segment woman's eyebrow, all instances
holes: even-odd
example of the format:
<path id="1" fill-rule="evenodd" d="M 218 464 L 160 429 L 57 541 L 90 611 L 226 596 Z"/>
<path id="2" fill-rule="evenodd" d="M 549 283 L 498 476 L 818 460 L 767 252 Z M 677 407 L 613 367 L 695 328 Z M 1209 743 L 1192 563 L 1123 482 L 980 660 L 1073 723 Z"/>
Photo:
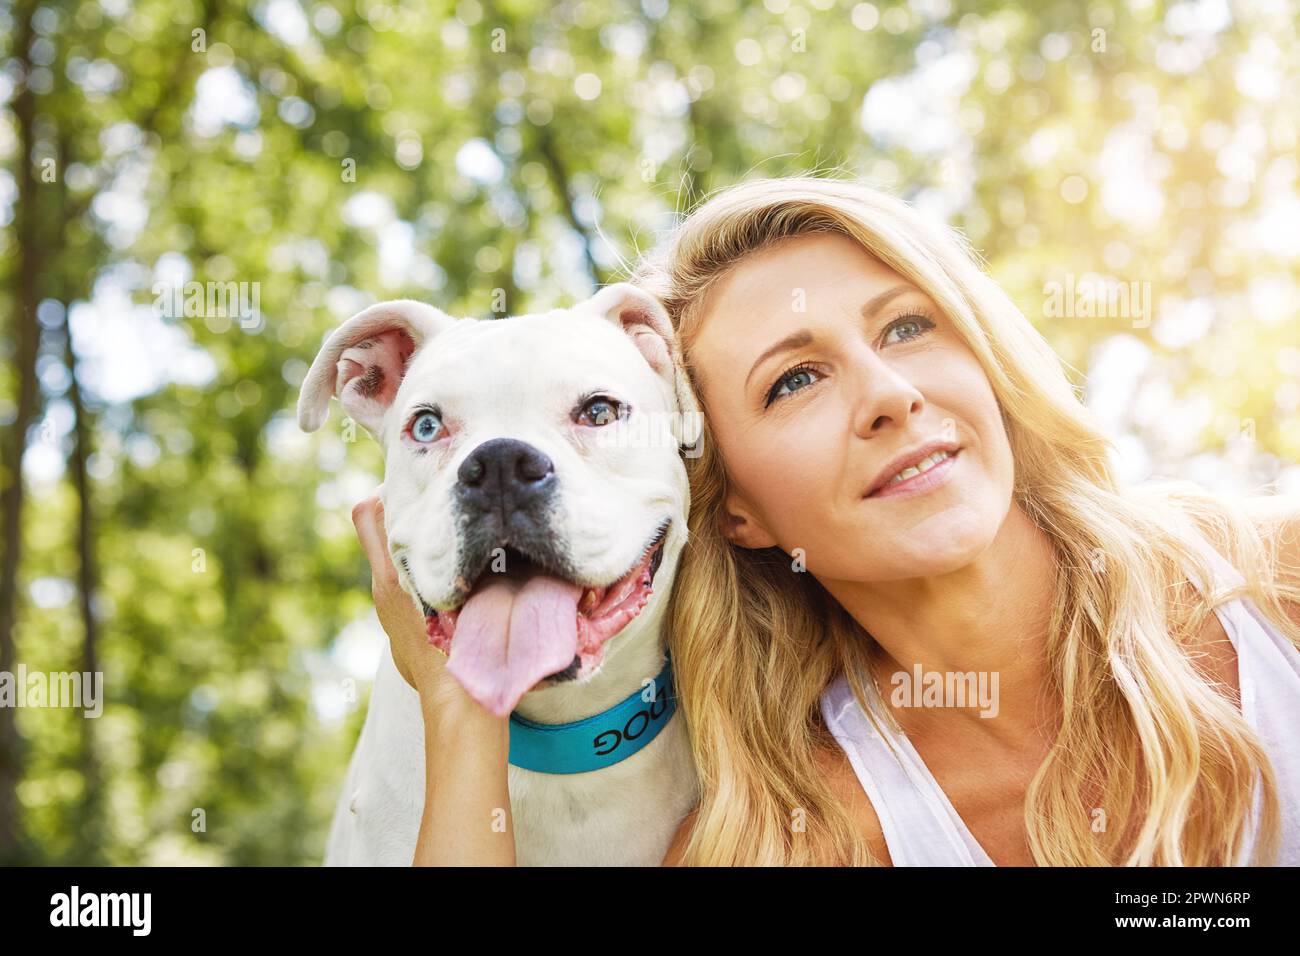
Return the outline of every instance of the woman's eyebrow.
<path id="1" fill-rule="evenodd" d="M 785 337 L 763 352 L 752 365 L 745 381 L 746 388 L 755 371 L 761 363 L 774 354 L 809 344 L 813 338 L 812 333 L 806 329 L 801 329 Z"/>
<path id="2" fill-rule="evenodd" d="M 920 292 L 914 286 L 903 284 L 891 288 L 871 298 L 859 311 L 863 318 L 870 319 L 892 300 L 900 295 L 910 292 Z"/>
<path id="3" fill-rule="evenodd" d="M 744 387 L 748 387 L 749 382 L 758 366 L 772 355 L 809 344 L 813 338 L 812 333 L 805 329 L 801 329 L 785 337 L 763 352 L 752 365 L 745 381 Z M 904 284 L 893 287 L 875 296 L 862 306 L 860 313 L 865 319 L 870 319 L 895 298 L 906 293 L 920 291 L 913 286 Z"/>

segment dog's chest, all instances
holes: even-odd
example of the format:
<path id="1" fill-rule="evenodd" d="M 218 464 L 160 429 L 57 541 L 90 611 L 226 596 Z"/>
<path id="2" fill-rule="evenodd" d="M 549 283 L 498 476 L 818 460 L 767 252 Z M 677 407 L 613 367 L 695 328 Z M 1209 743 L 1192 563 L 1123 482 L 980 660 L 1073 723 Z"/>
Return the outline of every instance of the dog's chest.
<path id="1" fill-rule="evenodd" d="M 697 800 L 682 719 L 674 718 L 652 744 L 620 763 L 593 773 L 565 775 L 542 774 L 510 767 L 509 781 L 518 865 L 660 865 L 679 823 Z"/>
<path id="2" fill-rule="evenodd" d="M 654 741 L 627 759 L 598 771 L 580 774 L 542 774 L 510 766 L 508 780 L 517 865 L 659 865 L 681 820 L 698 799 L 684 721 L 676 714 Z M 423 807 L 424 781 L 423 727 L 417 698 L 389 668 L 381 666 L 367 721 L 349 775 L 348 790 L 336 815 L 329 862 L 371 865 L 408 865 L 413 855 Z M 499 815 L 480 825 L 500 826 Z"/>

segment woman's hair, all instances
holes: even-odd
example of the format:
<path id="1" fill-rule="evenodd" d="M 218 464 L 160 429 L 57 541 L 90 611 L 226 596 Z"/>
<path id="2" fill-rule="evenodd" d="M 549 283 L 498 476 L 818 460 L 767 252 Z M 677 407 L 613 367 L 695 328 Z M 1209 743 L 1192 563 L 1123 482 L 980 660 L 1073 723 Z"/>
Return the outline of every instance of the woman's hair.
<path id="1" fill-rule="evenodd" d="M 951 321 L 982 366 L 999 403 L 1015 465 L 1014 500 L 1051 540 L 1057 560 L 1048 641 L 1051 689 L 1064 702 L 1058 736 L 1028 789 L 1024 810 L 1030 848 L 1038 865 L 1233 865 L 1251 838 L 1256 776 L 1262 797 L 1254 862 L 1269 864 L 1277 853 L 1280 823 L 1275 777 L 1261 742 L 1236 707 L 1195 663 L 1194 645 L 1216 603 L 1247 594 L 1299 646 L 1300 624 L 1289 618 L 1282 600 L 1300 602 L 1300 590 L 1274 574 L 1279 540 L 1258 530 L 1240 506 L 1182 480 L 1121 487 L 1107 457 L 1112 448 L 1069 382 L 1061 359 L 981 267 L 961 235 L 924 217 L 903 202 L 862 183 L 809 176 L 748 181 L 711 196 L 638 263 L 630 279 L 662 300 L 677 332 L 683 363 L 696 394 L 708 399 L 691 357 L 709 289 L 745 256 L 794 236 L 843 234 L 928 295 Z M 778 548 L 750 550 L 733 545 L 721 534 L 728 478 L 706 414 L 699 457 L 688 459 L 691 496 L 688 541 L 674 588 L 671 645 L 680 702 L 689 725 L 703 795 L 682 861 L 695 865 L 868 864 L 878 862 L 825 775 L 825 754 L 837 746 L 820 717 L 819 696 L 842 669 L 862 708 L 874 641 L 809 573 L 794 573 L 790 556 Z M 1199 589 L 1192 582 L 1217 580 L 1203 549 L 1206 539 L 1245 577 L 1241 586 Z"/>

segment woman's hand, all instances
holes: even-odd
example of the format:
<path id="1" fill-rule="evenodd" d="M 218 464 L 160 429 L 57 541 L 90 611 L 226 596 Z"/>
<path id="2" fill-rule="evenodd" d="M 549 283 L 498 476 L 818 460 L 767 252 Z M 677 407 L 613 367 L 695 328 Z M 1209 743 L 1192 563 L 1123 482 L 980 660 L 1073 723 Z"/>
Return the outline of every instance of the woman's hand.
<path id="1" fill-rule="evenodd" d="M 372 595 L 380 622 L 389 639 L 393 660 L 400 675 L 423 696 L 431 694 L 439 698 L 456 698 L 455 690 L 461 686 L 445 671 L 446 655 L 429 643 L 425 620 L 411 595 L 401 588 L 389 551 L 381 495 L 382 485 L 371 496 L 358 503 L 351 512 L 357 535 L 369 561 L 372 573 Z"/>
<path id="2" fill-rule="evenodd" d="M 428 642 L 425 621 L 413 598 L 401 588 L 389 552 L 380 489 L 353 508 L 353 522 L 372 569 L 372 594 L 379 618 L 388 638 L 398 673 L 419 693 L 424 726 L 426 777 L 424 808 L 413 861 L 413 865 L 514 865 L 516 861 L 507 769 L 509 745 L 508 718 L 493 715 L 479 705 L 446 669 L 446 657 Z"/>

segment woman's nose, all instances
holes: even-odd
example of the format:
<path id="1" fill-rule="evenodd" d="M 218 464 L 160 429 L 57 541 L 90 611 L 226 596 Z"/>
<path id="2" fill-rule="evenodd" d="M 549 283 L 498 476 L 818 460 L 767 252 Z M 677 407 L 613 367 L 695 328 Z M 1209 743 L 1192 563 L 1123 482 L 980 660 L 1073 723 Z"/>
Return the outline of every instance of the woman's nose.
<path id="1" fill-rule="evenodd" d="M 857 355 L 847 376 L 851 406 L 852 426 L 855 434 L 864 438 L 877 434 L 891 424 L 905 426 L 909 417 L 924 409 L 925 399 L 920 390 L 908 377 L 865 343 Z"/>

